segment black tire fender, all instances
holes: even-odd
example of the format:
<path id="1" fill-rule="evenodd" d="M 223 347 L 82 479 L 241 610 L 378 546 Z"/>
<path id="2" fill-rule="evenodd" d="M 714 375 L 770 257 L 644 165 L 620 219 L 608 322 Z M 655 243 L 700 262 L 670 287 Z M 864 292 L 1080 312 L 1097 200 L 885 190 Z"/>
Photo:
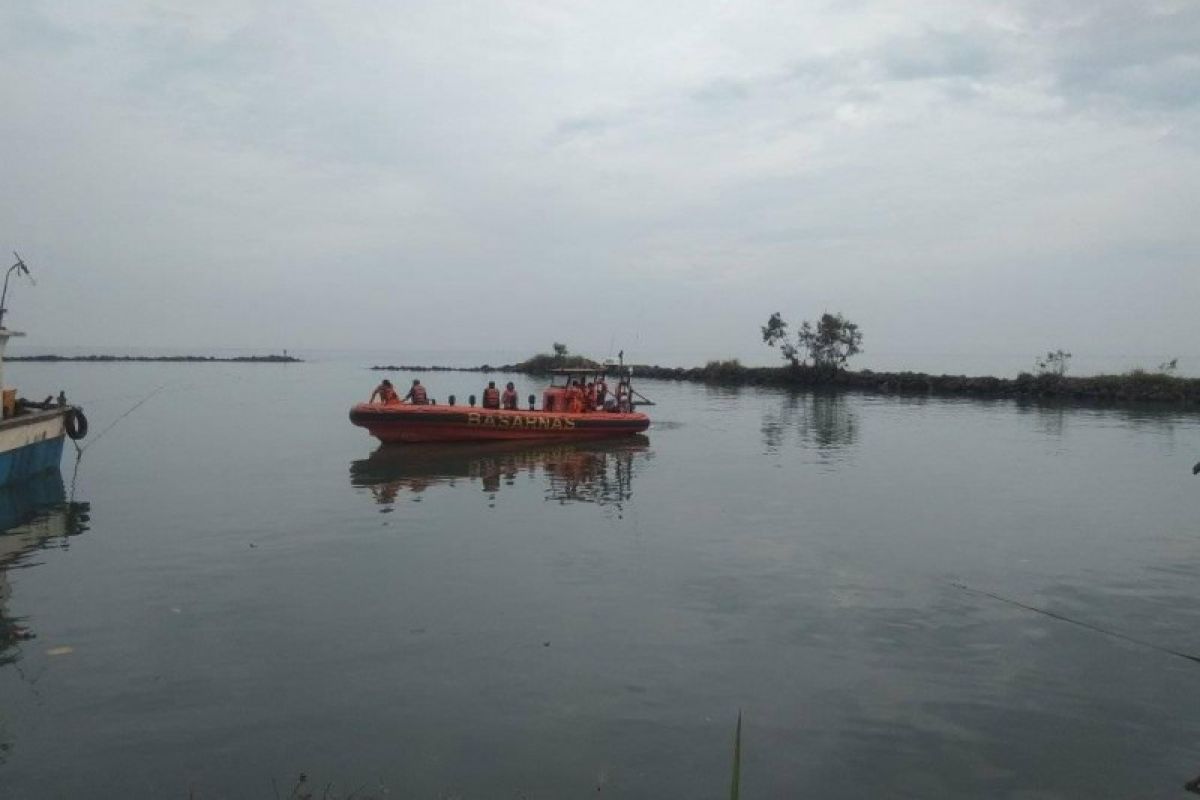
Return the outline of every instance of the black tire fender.
<path id="1" fill-rule="evenodd" d="M 73 407 L 66 414 L 64 420 L 65 429 L 67 436 L 73 440 L 78 440 L 84 438 L 88 432 L 88 421 L 81 408 Z"/>

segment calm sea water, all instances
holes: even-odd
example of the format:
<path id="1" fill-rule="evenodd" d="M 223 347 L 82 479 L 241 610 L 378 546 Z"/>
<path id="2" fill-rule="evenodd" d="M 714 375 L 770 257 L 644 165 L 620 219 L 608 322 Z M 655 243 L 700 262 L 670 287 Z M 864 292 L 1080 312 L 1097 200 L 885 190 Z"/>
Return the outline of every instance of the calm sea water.
<path id="1" fill-rule="evenodd" d="M 276 798 L 305 773 L 315 794 L 428 798 L 727 797 L 737 712 L 744 713 L 742 797 L 1184 798 L 1183 783 L 1200 773 L 1200 664 L 1158 648 L 1200 655 L 1200 481 L 1189 469 L 1200 456 L 1200 418 L 1165 412 L 1024 407 L 1009 403 L 814 395 L 644 382 L 640 388 L 659 403 L 649 435 L 625 443 L 384 451 L 346 419 L 350 404 L 366 397 L 378 376 L 352 361 L 290 365 L 9 365 L 7 377 L 32 397 L 63 389 L 88 410 L 93 431 L 76 473 L 70 451 L 61 476 L 1 502 L 0 657 L 0 797 Z M 424 375 L 435 396 L 479 392 L 481 375 Z M 1005 598 L 1148 643 L 1138 644 L 997 599 Z M 104 434 L 107 425 L 157 388 L 159 393 Z"/>

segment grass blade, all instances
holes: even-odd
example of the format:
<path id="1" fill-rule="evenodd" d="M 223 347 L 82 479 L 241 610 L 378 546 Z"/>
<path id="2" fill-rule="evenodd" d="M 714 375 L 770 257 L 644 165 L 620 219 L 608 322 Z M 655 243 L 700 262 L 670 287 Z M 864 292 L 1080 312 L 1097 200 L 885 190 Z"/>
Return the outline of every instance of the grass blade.
<path id="1" fill-rule="evenodd" d="M 738 800 L 740 788 L 741 733 L 742 731 L 742 714 L 740 709 L 738 714 L 734 745 L 731 786 L 730 795 L 731 800 Z"/>

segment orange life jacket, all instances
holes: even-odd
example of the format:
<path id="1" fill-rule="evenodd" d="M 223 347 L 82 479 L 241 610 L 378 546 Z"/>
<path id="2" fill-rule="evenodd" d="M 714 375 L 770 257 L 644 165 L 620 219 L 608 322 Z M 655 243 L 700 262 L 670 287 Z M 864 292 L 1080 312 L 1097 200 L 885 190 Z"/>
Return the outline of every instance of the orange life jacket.
<path id="1" fill-rule="evenodd" d="M 499 390 L 494 387 L 488 387 L 483 390 L 482 397 L 482 407 L 489 409 L 500 409 L 500 397 Z"/>
<path id="2" fill-rule="evenodd" d="M 576 386 L 573 385 L 567 389 L 567 411 L 570 413 L 580 413 L 582 410 L 583 402 L 582 391 Z"/>
<path id="3" fill-rule="evenodd" d="M 419 405 L 427 404 L 427 395 L 424 385 L 418 384 L 412 387 L 409 393 L 412 403 Z"/>
<path id="4" fill-rule="evenodd" d="M 381 402 L 386 405 L 399 404 L 400 402 L 400 398 L 393 388 L 389 386 L 381 386 L 378 390 Z"/>
<path id="5" fill-rule="evenodd" d="M 501 407 L 504 409 L 517 410 L 518 399 L 515 391 L 506 389 L 501 397 Z"/>

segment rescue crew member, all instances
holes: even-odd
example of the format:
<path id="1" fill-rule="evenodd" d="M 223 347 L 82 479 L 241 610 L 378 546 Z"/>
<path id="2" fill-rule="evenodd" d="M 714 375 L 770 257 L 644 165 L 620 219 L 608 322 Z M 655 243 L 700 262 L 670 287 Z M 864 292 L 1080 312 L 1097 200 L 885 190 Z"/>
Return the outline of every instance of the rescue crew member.
<path id="1" fill-rule="evenodd" d="M 508 382 L 504 391 L 501 397 L 501 408 L 509 410 L 517 410 L 518 404 L 518 399 L 513 382 Z"/>
<path id="2" fill-rule="evenodd" d="M 588 383 L 583 394 L 583 411 L 589 413 L 595 411 L 596 407 L 595 398 L 595 385 L 592 383 Z"/>
<path id="3" fill-rule="evenodd" d="M 603 376 L 600 376 L 595 384 L 596 402 L 596 408 L 604 408 L 608 393 L 608 389 Z"/>
<path id="4" fill-rule="evenodd" d="M 418 379 L 414 379 L 411 387 L 404 399 L 415 405 L 423 405 L 428 403 L 427 394 L 425 388 Z"/>
<path id="5" fill-rule="evenodd" d="M 489 381 L 488 386 L 483 392 L 481 406 L 485 409 L 500 409 L 500 395 L 499 391 L 496 387 L 494 381 Z"/>
<path id="6" fill-rule="evenodd" d="M 572 380 L 566 392 L 567 411 L 570 413 L 581 413 L 583 405 L 583 394 L 578 380 Z"/>
<path id="7" fill-rule="evenodd" d="M 374 389 L 368 402 L 372 404 L 377 396 L 382 404 L 389 405 L 400 404 L 400 399 L 389 379 L 383 379 L 381 383 Z"/>

